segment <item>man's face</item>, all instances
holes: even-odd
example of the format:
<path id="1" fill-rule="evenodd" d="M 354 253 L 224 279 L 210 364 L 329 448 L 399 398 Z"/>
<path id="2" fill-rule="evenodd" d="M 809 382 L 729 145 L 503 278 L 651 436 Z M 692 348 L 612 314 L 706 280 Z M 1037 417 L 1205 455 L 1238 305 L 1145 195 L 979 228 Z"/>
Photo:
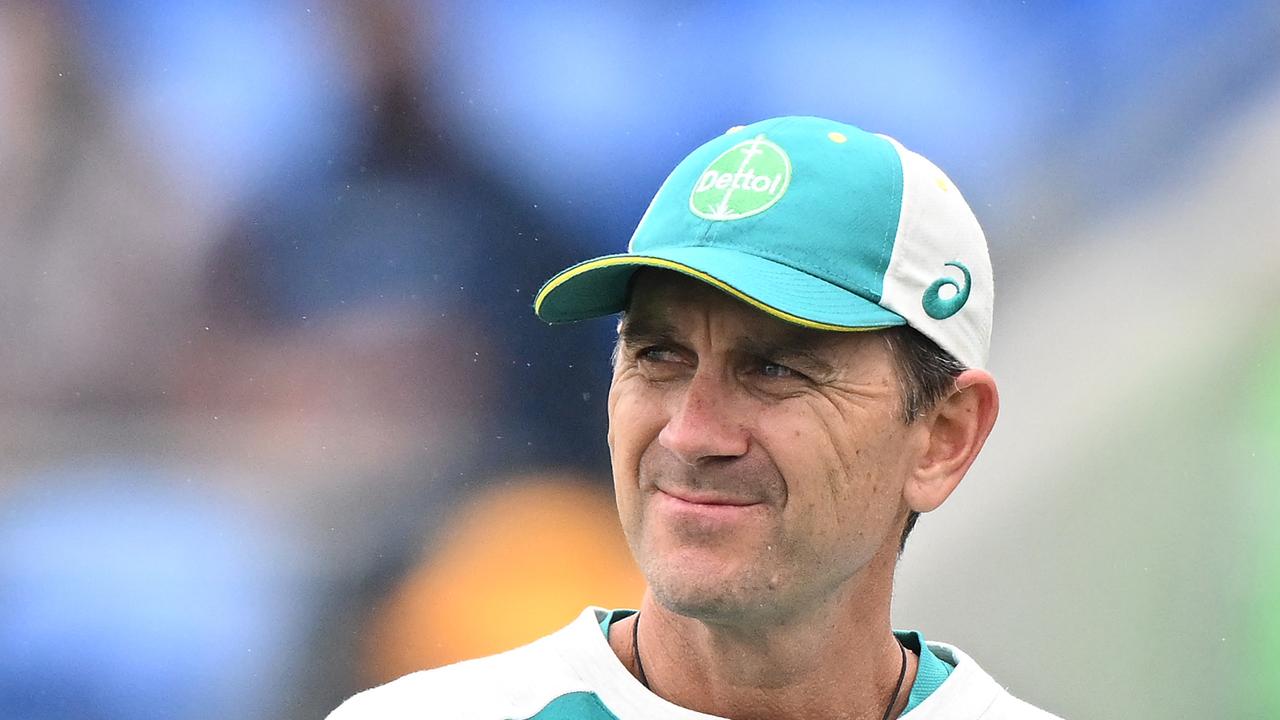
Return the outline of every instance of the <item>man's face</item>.
<path id="1" fill-rule="evenodd" d="M 703 283 L 668 271 L 641 271 L 623 324 L 609 401 L 609 439 L 619 512 L 630 546 L 659 603 L 680 614 L 707 619 L 754 615 L 785 615 L 844 593 L 854 593 L 859 582 L 888 581 L 867 568 L 891 566 L 907 509 L 902 497 L 903 481 L 919 454 L 921 435 L 902 421 L 895 363 L 887 344 L 873 332 L 836 333 L 811 330 L 780 321 Z"/>

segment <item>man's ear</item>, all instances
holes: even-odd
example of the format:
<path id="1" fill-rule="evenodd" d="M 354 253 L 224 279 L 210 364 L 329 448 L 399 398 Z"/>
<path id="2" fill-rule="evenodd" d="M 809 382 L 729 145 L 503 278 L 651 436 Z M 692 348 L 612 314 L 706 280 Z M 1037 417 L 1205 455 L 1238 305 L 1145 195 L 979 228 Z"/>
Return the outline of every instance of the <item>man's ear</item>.
<path id="1" fill-rule="evenodd" d="M 955 390 L 938 402 L 936 406 L 917 421 L 921 424 L 920 431 L 925 433 L 924 450 L 917 465 L 909 476 L 903 491 L 909 509 L 918 512 L 929 512 L 940 506 L 957 486 L 979 453 L 992 429 L 998 414 L 999 398 L 995 380 L 988 372 L 981 370 L 965 370 L 957 377 Z"/>

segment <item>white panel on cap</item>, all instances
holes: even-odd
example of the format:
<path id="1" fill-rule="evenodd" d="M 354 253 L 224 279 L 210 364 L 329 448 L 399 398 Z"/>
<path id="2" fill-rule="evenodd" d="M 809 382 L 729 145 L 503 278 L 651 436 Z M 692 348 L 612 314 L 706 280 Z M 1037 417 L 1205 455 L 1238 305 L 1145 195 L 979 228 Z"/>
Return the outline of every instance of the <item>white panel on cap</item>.
<path id="1" fill-rule="evenodd" d="M 903 170 L 902 209 L 892 254 L 885 276 L 881 305 L 897 313 L 968 367 L 984 368 L 988 360 L 994 296 L 993 276 L 985 238 L 975 217 L 959 191 L 945 174 L 926 158 L 905 148 L 894 139 L 883 136 L 894 146 L 900 156 Z M 969 300 L 957 313 L 943 320 L 935 320 L 924 311 L 923 300 L 926 290 L 938 279 L 948 276 L 963 284 L 963 273 L 945 263 L 958 260 L 969 269 L 971 276 Z"/>

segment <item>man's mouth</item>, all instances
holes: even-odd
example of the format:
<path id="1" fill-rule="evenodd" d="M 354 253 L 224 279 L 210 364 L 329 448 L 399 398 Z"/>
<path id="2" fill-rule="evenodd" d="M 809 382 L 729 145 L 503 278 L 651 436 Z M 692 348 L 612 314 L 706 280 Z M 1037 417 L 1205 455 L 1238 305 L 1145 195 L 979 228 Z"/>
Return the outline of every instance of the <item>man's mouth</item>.
<path id="1" fill-rule="evenodd" d="M 681 502 L 694 505 L 734 507 L 745 507 L 759 504 L 758 500 L 723 493 L 684 489 L 672 489 L 658 488 L 658 492 Z"/>

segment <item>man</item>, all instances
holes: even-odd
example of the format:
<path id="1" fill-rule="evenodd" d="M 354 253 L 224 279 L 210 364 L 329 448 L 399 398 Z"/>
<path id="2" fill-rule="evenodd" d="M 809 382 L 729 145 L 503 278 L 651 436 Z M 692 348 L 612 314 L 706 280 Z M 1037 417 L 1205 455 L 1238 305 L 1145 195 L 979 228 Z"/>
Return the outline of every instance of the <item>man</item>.
<path id="1" fill-rule="evenodd" d="M 625 720 L 843 718 L 1053 718 L 1008 694 L 959 649 L 891 629 L 889 615 L 894 566 L 917 515 L 942 505 L 984 445 L 999 410 L 996 383 L 985 370 L 993 305 L 992 274 L 983 232 L 958 191 L 936 166 L 891 139 L 817 117 L 783 117 L 735 128 L 697 149 L 674 169 L 638 225 L 627 253 L 590 260 L 563 271 L 544 286 L 534 303 L 537 315 L 552 323 L 621 312 L 608 410 L 610 447 L 618 508 L 627 539 L 649 586 L 638 612 L 588 609 L 572 625 L 532 644 L 500 655 L 415 674 L 355 697 L 333 714 L 334 720 L 413 717 Z"/>

